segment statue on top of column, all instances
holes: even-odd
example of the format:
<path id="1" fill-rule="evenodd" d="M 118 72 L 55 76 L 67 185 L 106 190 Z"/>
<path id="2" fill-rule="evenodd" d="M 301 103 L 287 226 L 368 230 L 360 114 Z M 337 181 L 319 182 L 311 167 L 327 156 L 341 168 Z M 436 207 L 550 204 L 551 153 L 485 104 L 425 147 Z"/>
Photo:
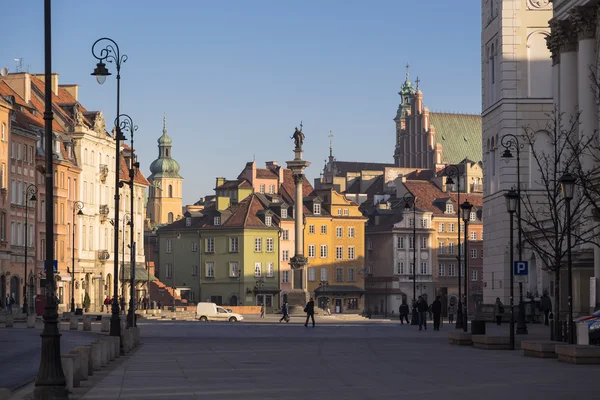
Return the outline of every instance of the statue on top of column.
<path id="1" fill-rule="evenodd" d="M 295 144 L 295 148 L 298 149 L 302 150 L 302 147 L 305 136 L 303 132 L 302 131 L 302 125 L 301 123 L 301 128 L 299 131 L 298 127 L 295 127 L 295 131 L 292 137 L 290 137 L 294 140 Z"/>

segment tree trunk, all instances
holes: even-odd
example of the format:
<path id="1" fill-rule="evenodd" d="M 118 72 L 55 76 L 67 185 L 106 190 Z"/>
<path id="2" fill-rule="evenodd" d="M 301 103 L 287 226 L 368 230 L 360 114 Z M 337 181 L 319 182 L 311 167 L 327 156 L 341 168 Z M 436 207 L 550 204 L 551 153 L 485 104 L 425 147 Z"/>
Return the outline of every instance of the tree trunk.
<path id="1" fill-rule="evenodd" d="M 561 334 L 560 313 L 560 262 L 558 259 L 555 263 L 555 274 L 554 291 L 555 295 L 554 308 L 554 322 L 555 336 L 555 340 L 561 340 L 560 332 Z"/>

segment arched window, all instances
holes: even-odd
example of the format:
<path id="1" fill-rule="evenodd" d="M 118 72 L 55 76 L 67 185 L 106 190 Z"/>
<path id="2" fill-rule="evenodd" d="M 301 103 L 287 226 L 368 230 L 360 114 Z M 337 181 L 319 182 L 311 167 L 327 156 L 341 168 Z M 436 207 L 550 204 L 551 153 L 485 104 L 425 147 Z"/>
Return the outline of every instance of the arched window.
<path id="1" fill-rule="evenodd" d="M 174 217 L 173 213 L 171 212 L 169 212 L 168 215 L 168 223 L 173 223 Z"/>
<path id="2" fill-rule="evenodd" d="M 168 197 L 172 198 L 173 196 L 173 192 L 172 185 L 169 185 L 168 188 Z"/>
<path id="3" fill-rule="evenodd" d="M 165 154 L 168 159 L 169 156 L 169 149 L 165 149 Z"/>

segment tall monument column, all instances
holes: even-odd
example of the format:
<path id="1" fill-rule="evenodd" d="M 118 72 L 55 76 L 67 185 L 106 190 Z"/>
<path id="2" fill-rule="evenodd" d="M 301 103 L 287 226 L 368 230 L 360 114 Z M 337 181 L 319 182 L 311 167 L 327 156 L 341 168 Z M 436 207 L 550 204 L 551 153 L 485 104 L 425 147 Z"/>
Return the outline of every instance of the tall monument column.
<path id="1" fill-rule="evenodd" d="M 292 172 L 295 186 L 294 223 L 295 221 L 295 254 L 290 260 L 290 265 L 293 270 L 293 287 L 292 292 L 288 294 L 288 300 L 290 311 L 298 308 L 303 309 L 308 299 L 306 268 L 308 264 L 308 260 L 304 255 L 303 233 L 304 229 L 303 206 L 303 189 L 304 171 L 311 163 L 302 159 L 303 151 L 302 147 L 305 135 L 302 131 L 302 122 L 299 131 L 296 127 L 293 137 L 295 144 L 294 152 L 295 154 L 294 160 L 286 162 L 288 167 Z"/>

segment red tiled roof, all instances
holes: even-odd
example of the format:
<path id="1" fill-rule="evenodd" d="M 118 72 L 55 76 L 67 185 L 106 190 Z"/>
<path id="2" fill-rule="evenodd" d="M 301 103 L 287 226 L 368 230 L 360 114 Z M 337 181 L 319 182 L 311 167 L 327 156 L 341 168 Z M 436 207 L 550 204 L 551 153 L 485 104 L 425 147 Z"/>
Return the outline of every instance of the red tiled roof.
<path id="1" fill-rule="evenodd" d="M 269 169 L 257 168 L 256 171 L 256 177 L 260 179 L 278 179 L 278 175 L 273 171 Z"/>
<path id="2" fill-rule="evenodd" d="M 228 209 L 232 214 L 225 222 L 222 226 L 230 228 L 235 227 L 239 228 L 246 227 L 266 227 L 262 221 L 257 215 L 258 212 L 265 209 L 255 195 L 251 195 L 238 204 L 233 206 Z"/>
<path id="3" fill-rule="evenodd" d="M 283 168 L 283 182 L 280 182 L 280 193 L 288 203 L 293 204 L 295 196 L 295 186 L 293 178 L 292 170 Z M 312 186 L 305 176 L 303 182 L 303 197 L 309 196 L 314 190 Z"/>
<path id="4" fill-rule="evenodd" d="M 448 199 L 450 198 L 449 194 L 442 191 L 432 183 L 428 181 L 420 181 L 416 180 L 410 181 L 407 180 L 403 185 L 417 198 L 416 203 L 417 209 L 433 212 L 434 215 L 442 216 L 446 214 L 437 206 L 435 204 L 436 199 Z"/>
<path id="5" fill-rule="evenodd" d="M 221 185 L 220 185 L 214 189 L 221 189 L 225 190 L 227 189 L 246 188 L 252 188 L 251 184 L 248 181 L 244 179 L 241 180 L 237 179 L 235 180 L 227 180 Z"/>
<path id="6" fill-rule="evenodd" d="M 125 181 L 129 181 L 129 170 L 124 158 L 121 154 L 120 161 L 120 179 Z M 149 186 L 150 184 L 138 168 L 135 168 L 134 183 L 145 186 Z"/>

